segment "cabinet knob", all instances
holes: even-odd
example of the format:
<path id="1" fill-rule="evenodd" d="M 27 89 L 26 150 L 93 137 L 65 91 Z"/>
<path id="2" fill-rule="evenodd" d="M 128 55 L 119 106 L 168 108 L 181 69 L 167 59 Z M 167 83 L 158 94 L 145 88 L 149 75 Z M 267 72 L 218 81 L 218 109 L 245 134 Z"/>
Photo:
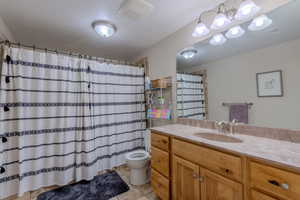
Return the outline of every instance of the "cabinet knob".
<path id="1" fill-rule="evenodd" d="M 273 185 L 279 187 L 280 187 L 285 190 L 288 190 L 289 189 L 289 185 L 286 183 L 282 183 L 281 185 L 278 181 L 274 180 L 269 180 L 268 182 Z"/>
<path id="2" fill-rule="evenodd" d="M 233 173 L 232 170 L 226 168 L 220 167 L 220 170 L 224 173 L 230 175 L 234 174 Z"/>
<path id="3" fill-rule="evenodd" d="M 288 190 L 289 189 L 289 185 L 287 183 L 283 183 L 282 185 L 281 183 L 281 188 L 285 190 Z"/>
<path id="4" fill-rule="evenodd" d="M 197 175 L 199 174 L 193 173 L 192 177 L 195 179 L 196 179 L 200 182 L 203 182 L 204 181 L 204 177 L 202 176 Z"/>

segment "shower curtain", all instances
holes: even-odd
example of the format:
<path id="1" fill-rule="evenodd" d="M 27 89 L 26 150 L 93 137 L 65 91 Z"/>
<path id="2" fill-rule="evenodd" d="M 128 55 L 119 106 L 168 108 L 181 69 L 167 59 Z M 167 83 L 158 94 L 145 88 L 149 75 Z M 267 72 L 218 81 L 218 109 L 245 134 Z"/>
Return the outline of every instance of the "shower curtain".
<path id="1" fill-rule="evenodd" d="M 178 117 L 202 120 L 206 119 L 205 112 L 205 100 L 203 83 L 202 76 L 198 75 L 186 74 L 177 73 L 177 103 Z"/>
<path id="2" fill-rule="evenodd" d="M 72 181 L 88 180 L 93 178 L 100 171 L 114 167 L 125 163 L 125 153 L 144 147 L 143 139 L 145 128 L 144 81 L 144 73 L 143 69 L 135 67 L 108 64 L 76 57 L 12 47 L 3 46 L 4 50 L 1 71 L 0 106 L 0 166 L 4 173 L 0 174 L 0 199 L 16 194 L 21 195 L 25 192 L 35 190 L 42 187 L 54 185 L 65 185 Z"/>

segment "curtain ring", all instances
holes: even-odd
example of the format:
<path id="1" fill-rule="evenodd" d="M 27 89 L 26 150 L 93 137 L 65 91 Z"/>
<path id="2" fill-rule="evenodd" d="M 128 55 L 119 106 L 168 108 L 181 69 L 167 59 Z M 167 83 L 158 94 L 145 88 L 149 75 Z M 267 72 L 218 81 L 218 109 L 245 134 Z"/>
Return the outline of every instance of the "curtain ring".
<path id="1" fill-rule="evenodd" d="M 33 51 L 37 50 L 36 49 L 36 46 L 34 44 L 33 46 Z"/>
<path id="2" fill-rule="evenodd" d="M 18 44 L 17 43 L 19 50 L 21 47 L 21 43 L 19 41 Z"/>
<path id="3" fill-rule="evenodd" d="M 45 53 L 46 55 L 48 51 L 46 47 L 45 49 Z"/>

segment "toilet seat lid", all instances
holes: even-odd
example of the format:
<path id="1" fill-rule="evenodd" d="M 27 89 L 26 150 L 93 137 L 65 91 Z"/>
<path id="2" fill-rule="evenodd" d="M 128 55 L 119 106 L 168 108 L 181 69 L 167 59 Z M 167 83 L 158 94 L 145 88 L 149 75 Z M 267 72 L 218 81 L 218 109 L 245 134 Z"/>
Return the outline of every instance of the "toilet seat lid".
<path id="1" fill-rule="evenodd" d="M 137 151 L 131 152 L 127 154 L 126 155 L 126 159 L 129 160 L 144 160 L 149 158 L 149 153 L 145 151 L 141 150 Z"/>

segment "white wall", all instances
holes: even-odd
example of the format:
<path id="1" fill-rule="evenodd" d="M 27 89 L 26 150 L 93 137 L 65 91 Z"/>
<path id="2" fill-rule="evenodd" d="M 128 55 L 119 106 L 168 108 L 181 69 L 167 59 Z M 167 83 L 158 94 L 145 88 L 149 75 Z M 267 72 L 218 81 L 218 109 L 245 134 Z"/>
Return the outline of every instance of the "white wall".
<path id="1" fill-rule="evenodd" d="M 209 63 L 198 67 L 194 67 L 186 70 L 192 72 L 203 68 L 207 69 L 208 79 L 208 88 L 209 118 L 212 120 L 228 120 L 229 116 L 229 108 L 221 106 L 222 102 L 253 102 L 254 104 L 249 114 L 250 120 L 250 124 L 269 127 L 279 128 L 300 129 L 300 94 L 299 90 L 300 82 L 300 39 L 261 49 L 243 54 Z M 265 72 L 275 70 L 283 70 L 283 76 L 284 97 L 258 98 L 256 86 L 256 73 Z"/>
<path id="2" fill-rule="evenodd" d="M 0 18 L 0 38 L 1 42 L 3 40 L 8 40 L 12 42 L 16 41 L 15 40 L 12 34 L 7 26 L 1 17 Z"/>

